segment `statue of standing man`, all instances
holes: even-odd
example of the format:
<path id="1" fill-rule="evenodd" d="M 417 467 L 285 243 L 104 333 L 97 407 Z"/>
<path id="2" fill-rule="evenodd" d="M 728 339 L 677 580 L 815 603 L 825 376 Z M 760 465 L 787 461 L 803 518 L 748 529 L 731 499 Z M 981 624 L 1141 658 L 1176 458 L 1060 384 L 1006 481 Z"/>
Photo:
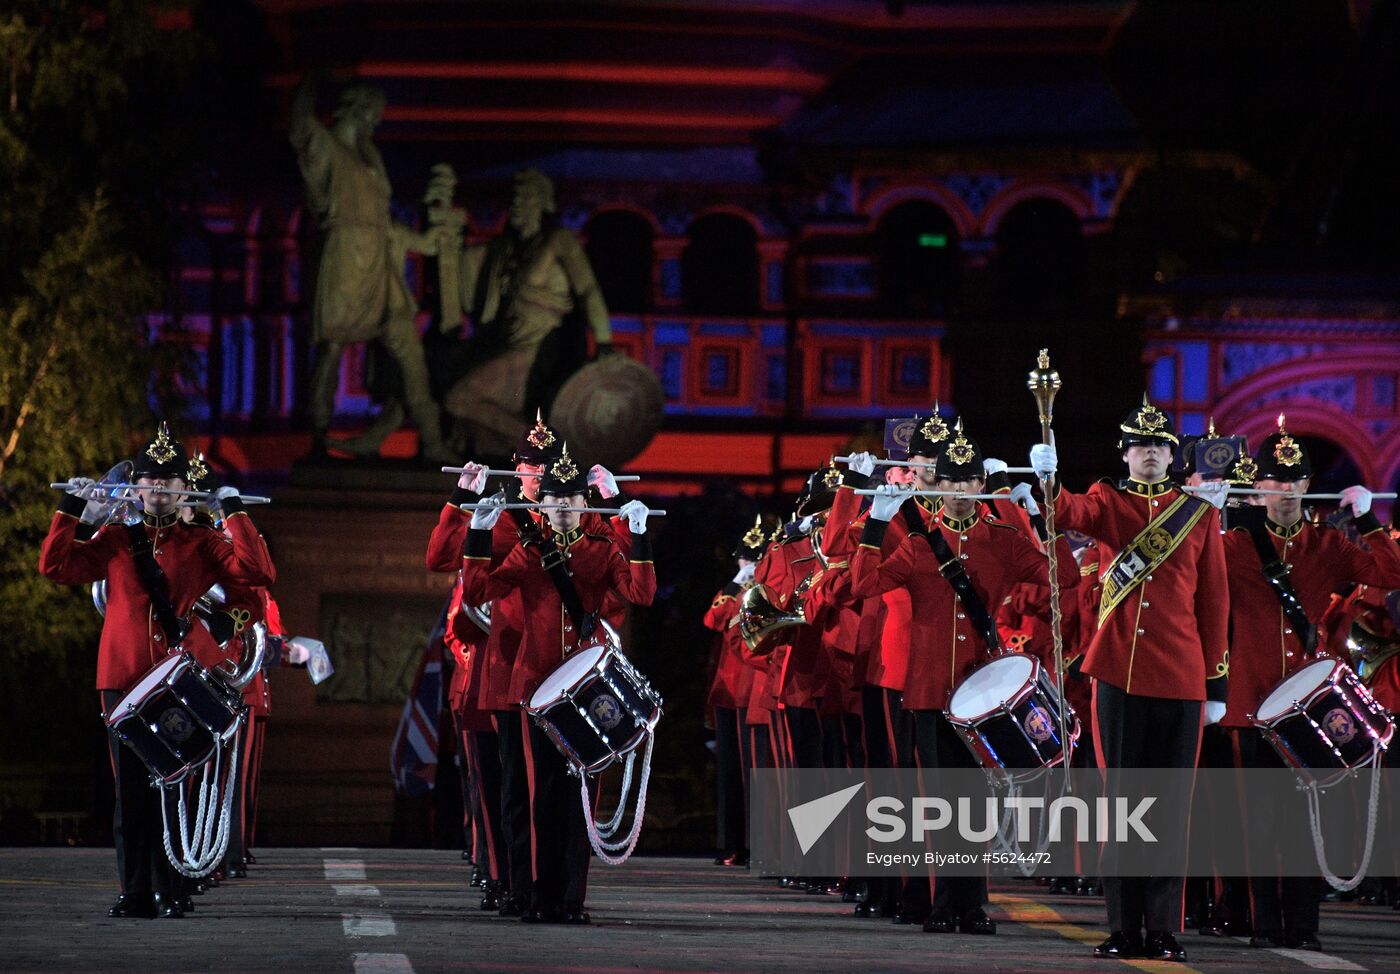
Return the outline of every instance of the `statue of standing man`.
<path id="1" fill-rule="evenodd" d="M 453 385 L 444 402 L 448 411 L 469 432 L 475 453 L 485 455 L 509 455 L 520 435 L 543 397 L 532 388 L 531 375 L 554 374 L 560 381 L 583 362 L 541 362 L 544 356 L 568 357 L 557 331 L 573 309 L 581 308 L 600 356 L 612 353 L 609 312 L 580 240 L 554 218 L 555 202 L 552 182 L 535 168 L 516 172 L 507 230 L 488 243 L 465 248 L 457 261 L 440 260 L 440 277 L 459 294 L 462 308 L 474 320 L 474 355 L 467 372 Z M 447 180 L 449 169 L 433 178 Z"/>
<path id="2" fill-rule="evenodd" d="M 419 234 L 392 220 L 390 213 L 391 187 L 381 158 L 370 137 L 382 118 L 386 98 L 379 89 L 356 82 L 343 90 L 330 127 L 323 125 L 314 113 L 315 83 L 309 74 L 302 82 L 292 102 L 289 134 L 306 186 L 309 205 L 325 233 L 313 312 L 313 338 L 319 349 L 309 406 L 315 452 L 323 452 L 328 445 L 360 455 L 376 455 L 381 441 L 401 423 L 405 408 L 419 430 L 421 456 L 435 463 L 452 460 L 443 443 L 438 405 L 432 398 L 422 344 L 415 322 L 417 307 L 403 274 L 406 253 L 437 254 L 437 236 Z M 403 379 L 403 399 L 386 401 L 380 416 L 362 436 L 342 441 L 327 441 L 345 345 L 376 340 L 397 363 Z"/>

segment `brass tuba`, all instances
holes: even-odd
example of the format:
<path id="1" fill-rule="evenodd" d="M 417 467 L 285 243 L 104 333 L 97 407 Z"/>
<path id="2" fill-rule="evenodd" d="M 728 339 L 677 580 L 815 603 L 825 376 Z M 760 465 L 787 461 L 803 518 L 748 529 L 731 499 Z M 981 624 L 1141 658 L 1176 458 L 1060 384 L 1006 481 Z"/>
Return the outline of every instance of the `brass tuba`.
<path id="1" fill-rule="evenodd" d="M 738 617 L 738 623 L 741 637 L 751 653 L 755 655 L 768 655 L 775 647 L 772 637 L 778 630 L 806 623 L 800 600 L 794 598 L 794 612 L 784 612 L 772 603 L 773 594 L 767 586 L 759 584 L 749 588 L 742 597 Z"/>
<path id="2" fill-rule="evenodd" d="M 1365 682 L 1369 682 L 1382 663 L 1400 652 L 1400 638 L 1377 634 L 1357 620 L 1352 623 L 1346 643 L 1357 675 Z"/>

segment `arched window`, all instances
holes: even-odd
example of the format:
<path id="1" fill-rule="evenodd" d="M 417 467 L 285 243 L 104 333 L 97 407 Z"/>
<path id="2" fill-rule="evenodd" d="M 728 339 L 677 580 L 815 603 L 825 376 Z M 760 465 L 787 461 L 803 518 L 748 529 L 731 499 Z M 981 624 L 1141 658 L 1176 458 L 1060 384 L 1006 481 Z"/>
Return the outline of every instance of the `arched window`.
<path id="1" fill-rule="evenodd" d="M 891 209 L 881 218 L 876 231 L 879 297 L 882 309 L 889 315 L 946 317 L 957 301 L 958 270 L 957 266 L 958 238 L 954 222 L 942 208 L 926 200 L 910 200 Z"/>
<path id="2" fill-rule="evenodd" d="M 632 313 L 644 313 L 652 309 L 653 231 L 651 224 L 641 215 L 624 210 L 608 210 L 593 216 L 584 227 L 585 249 L 609 310 Z"/>
<path id="3" fill-rule="evenodd" d="M 998 299 L 1003 310 L 1013 315 L 1031 317 L 1055 317 L 1071 314 L 1078 310 L 1083 298 L 1085 248 L 1079 220 L 1069 208 L 1053 199 L 1031 199 L 1018 204 L 1005 215 L 997 230 L 997 279 Z"/>
<path id="4" fill-rule="evenodd" d="M 756 231 L 747 220 L 731 214 L 717 213 L 697 219 L 689 228 L 689 242 L 682 255 L 682 289 L 684 304 L 688 311 L 704 314 L 747 315 L 757 311 L 759 294 L 759 262 Z"/>
<path id="5" fill-rule="evenodd" d="M 1327 438 L 1299 434 L 1297 438 L 1307 452 L 1313 471 L 1310 488 L 1310 492 L 1335 493 L 1349 486 L 1360 484 L 1363 480 L 1359 467 L 1345 448 Z"/>

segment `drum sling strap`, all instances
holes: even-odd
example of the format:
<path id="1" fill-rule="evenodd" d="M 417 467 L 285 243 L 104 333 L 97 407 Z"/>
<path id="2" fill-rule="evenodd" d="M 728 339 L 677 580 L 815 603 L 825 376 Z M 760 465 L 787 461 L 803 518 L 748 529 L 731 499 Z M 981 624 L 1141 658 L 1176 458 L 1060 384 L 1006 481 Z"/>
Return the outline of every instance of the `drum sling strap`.
<path id="1" fill-rule="evenodd" d="M 1308 618 L 1292 584 L 1288 577 L 1291 570 L 1277 553 L 1269 537 L 1266 525 L 1259 519 L 1254 519 L 1246 527 L 1260 559 L 1264 576 L 1269 583 L 1285 614 L 1302 643 L 1306 654 L 1310 657 L 1315 655 L 1318 639 L 1317 629 Z"/>
<path id="2" fill-rule="evenodd" d="M 163 570 L 154 557 L 152 541 L 146 532 L 144 523 L 131 523 L 125 525 L 132 555 L 138 577 L 151 602 L 155 617 L 165 634 L 168 646 L 172 651 L 182 642 L 188 632 L 189 622 L 179 616 L 169 598 L 168 580 Z"/>
<path id="3" fill-rule="evenodd" d="M 949 583 L 973 624 L 983 639 L 992 654 L 1002 653 L 1003 648 L 996 625 L 962 565 L 961 561 L 948 544 L 937 524 L 925 529 L 920 521 L 918 528 L 914 529 L 912 521 L 918 517 L 917 512 L 906 516 L 906 520 L 910 521 L 911 533 L 921 535 L 929 545 L 939 564 L 939 572 Z"/>
<path id="4" fill-rule="evenodd" d="M 565 552 L 550 538 L 539 538 L 533 541 L 521 542 L 527 545 L 538 545 L 543 550 L 540 556 L 540 563 L 558 592 L 565 610 L 578 630 L 580 641 L 589 639 L 597 626 L 597 615 L 586 611 L 583 606 L 572 577 L 565 566 Z"/>
<path id="5" fill-rule="evenodd" d="M 151 602 L 155 617 L 166 637 L 167 645 L 172 652 L 180 645 L 187 635 L 191 626 L 190 619 L 179 616 L 170 600 L 167 577 L 154 556 L 152 542 L 142 523 L 125 524 L 137 575 Z M 222 645 L 239 632 L 249 619 L 247 610 L 217 611 L 200 599 L 192 606 L 192 613 L 203 621 L 217 644 Z"/>

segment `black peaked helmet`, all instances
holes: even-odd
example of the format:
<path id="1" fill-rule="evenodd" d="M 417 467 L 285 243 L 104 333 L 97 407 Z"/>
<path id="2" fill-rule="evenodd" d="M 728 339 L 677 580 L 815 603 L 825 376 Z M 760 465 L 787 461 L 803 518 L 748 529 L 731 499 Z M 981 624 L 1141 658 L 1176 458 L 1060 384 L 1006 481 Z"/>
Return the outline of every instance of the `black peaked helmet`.
<path id="1" fill-rule="evenodd" d="M 1285 430 L 1286 415 L 1279 413 L 1277 430 L 1264 439 L 1255 457 L 1255 480 L 1274 480 L 1282 482 L 1294 482 L 1312 477 L 1311 462 L 1304 445 Z"/>
<path id="2" fill-rule="evenodd" d="M 1120 425 L 1119 449 L 1124 450 L 1133 445 L 1166 445 L 1174 448 L 1180 445 L 1170 416 L 1150 403 L 1145 393 L 1142 404 L 1127 415 Z"/>
<path id="3" fill-rule="evenodd" d="M 190 462 L 184 446 L 172 437 L 167 422 L 161 421 L 156 436 L 134 457 L 132 475 L 136 478 L 142 477 L 168 479 L 188 477 Z"/>

